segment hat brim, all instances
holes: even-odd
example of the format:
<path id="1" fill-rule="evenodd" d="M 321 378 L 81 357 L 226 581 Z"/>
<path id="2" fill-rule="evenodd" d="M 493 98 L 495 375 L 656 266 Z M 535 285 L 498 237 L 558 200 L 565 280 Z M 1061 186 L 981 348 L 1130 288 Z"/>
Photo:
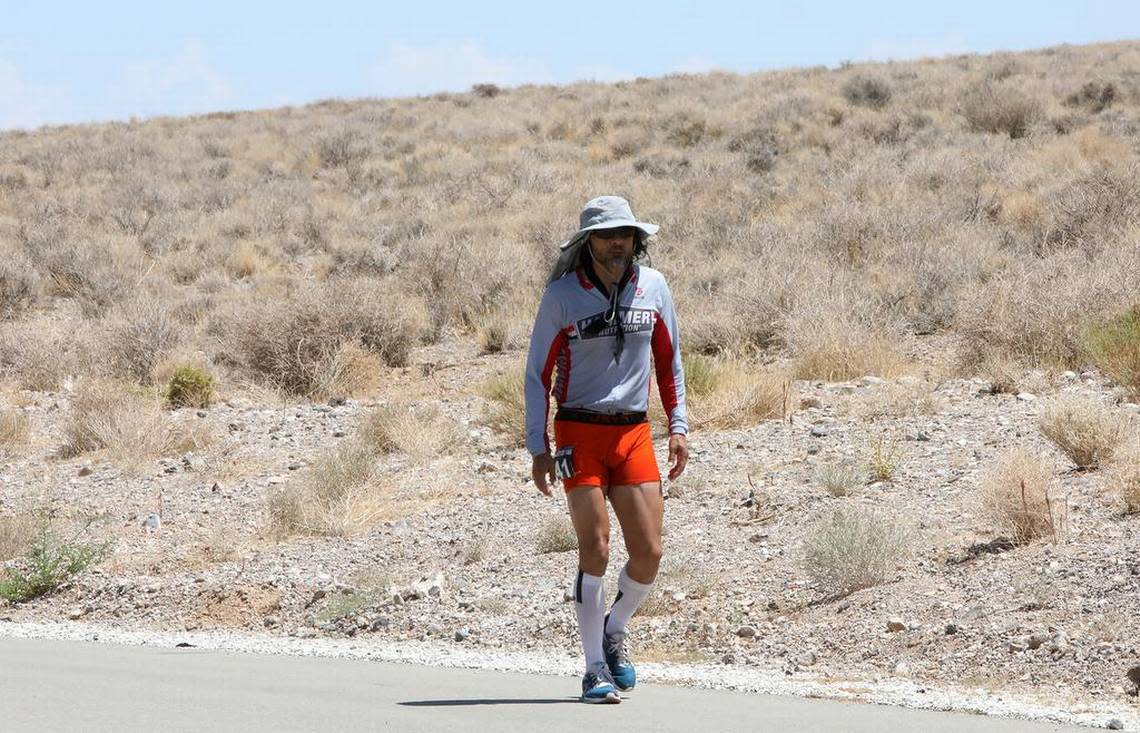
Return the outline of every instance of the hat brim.
<path id="1" fill-rule="evenodd" d="M 631 220 L 612 220 L 590 226 L 579 230 L 569 239 L 560 246 L 560 250 L 566 250 L 581 240 L 587 234 L 592 231 L 597 230 L 611 229 L 628 226 L 637 228 L 647 236 L 651 236 L 658 232 L 660 228 L 659 225 Z"/>

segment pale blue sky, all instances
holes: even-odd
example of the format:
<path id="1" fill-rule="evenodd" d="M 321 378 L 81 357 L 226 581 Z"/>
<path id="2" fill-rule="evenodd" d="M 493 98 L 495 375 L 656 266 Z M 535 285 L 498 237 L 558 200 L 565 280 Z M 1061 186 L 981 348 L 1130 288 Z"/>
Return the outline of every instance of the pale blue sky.
<path id="1" fill-rule="evenodd" d="M 1140 37 L 1140 3 L 1135 0 L 1089 0 L 1078 2 L 953 0 L 948 2 L 739 0 L 596 2 L 550 5 L 532 0 L 361 2 L 326 0 L 259 2 L 204 0 L 195 3 L 117 2 L 41 2 L 0 0 L 0 129 L 58 123 L 300 104 L 327 97 L 395 96 L 468 89 L 473 83 L 563 83 L 583 79 L 611 80 L 717 68 L 739 72 L 864 60 L 1020 49 Z"/>

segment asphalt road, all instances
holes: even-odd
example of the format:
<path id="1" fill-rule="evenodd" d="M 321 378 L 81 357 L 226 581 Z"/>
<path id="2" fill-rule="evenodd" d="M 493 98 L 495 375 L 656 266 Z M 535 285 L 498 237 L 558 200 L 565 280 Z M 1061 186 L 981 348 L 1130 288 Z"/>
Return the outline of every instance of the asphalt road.
<path id="1" fill-rule="evenodd" d="M 194 649 L 119 646 L 109 644 L 0 638 L 0 729 L 8 733 L 19 731 L 340 731 L 344 730 L 540 732 L 609 730 L 634 731 L 918 731 L 933 733 L 946 731 L 1027 732 L 1083 730 L 1066 726 L 820 700 L 647 685 L 639 685 L 621 705 L 582 705 L 575 696 L 580 683 L 576 678 L 501 673 L 331 658 L 272 656 Z"/>

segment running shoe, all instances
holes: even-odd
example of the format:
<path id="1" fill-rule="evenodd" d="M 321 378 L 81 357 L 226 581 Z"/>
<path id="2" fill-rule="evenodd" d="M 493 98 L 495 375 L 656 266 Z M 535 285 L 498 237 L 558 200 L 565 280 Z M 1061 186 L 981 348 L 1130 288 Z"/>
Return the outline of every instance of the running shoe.
<path id="1" fill-rule="evenodd" d="M 607 666 L 616 687 L 621 691 L 632 689 L 636 683 L 636 676 L 635 669 L 628 657 L 627 632 L 623 631 L 611 634 L 605 634 L 603 645 Z"/>
<path id="2" fill-rule="evenodd" d="M 604 664 L 598 664 L 584 675 L 582 682 L 583 691 L 581 701 L 585 703 L 620 703 L 621 699 L 611 680 L 608 670 Z"/>

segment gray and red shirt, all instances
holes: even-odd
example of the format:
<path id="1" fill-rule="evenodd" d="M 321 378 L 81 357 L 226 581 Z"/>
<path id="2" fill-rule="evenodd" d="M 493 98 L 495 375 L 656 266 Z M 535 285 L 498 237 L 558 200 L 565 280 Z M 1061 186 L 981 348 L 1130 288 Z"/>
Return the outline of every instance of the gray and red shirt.
<path id="1" fill-rule="evenodd" d="M 607 413 L 647 411 L 650 388 L 650 357 L 671 433 L 688 433 L 684 383 L 676 314 L 669 288 L 661 272 L 635 264 L 618 298 L 617 319 L 606 323 L 609 299 L 580 268 L 549 284 L 544 292 L 532 332 L 525 377 L 527 449 L 534 456 L 550 451 L 546 427 L 551 393 L 559 406 Z M 619 321 L 624 332 L 625 346 L 615 351 L 616 334 Z"/>

